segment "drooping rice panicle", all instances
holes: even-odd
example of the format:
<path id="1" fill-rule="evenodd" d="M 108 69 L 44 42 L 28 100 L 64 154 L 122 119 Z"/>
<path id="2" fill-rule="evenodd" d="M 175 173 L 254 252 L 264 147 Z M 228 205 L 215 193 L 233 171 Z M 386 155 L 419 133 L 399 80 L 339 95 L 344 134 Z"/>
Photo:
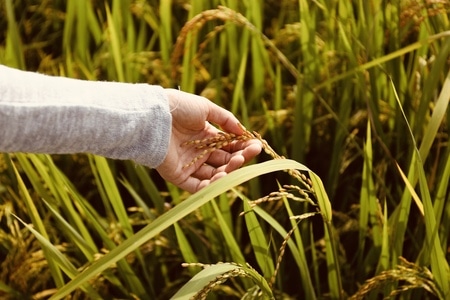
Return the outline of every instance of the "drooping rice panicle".
<path id="1" fill-rule="evenodd" d="M 254 131 L 252 132 L 246 129 L 241 123 L 237 124 L 240 126 L 243 132 L 241 135 L 225 132 L 219 132 L 214 136 L 202 139 L 192 140 L 182 143 L 181 146 L 193 146 L 197 149 L 206 149 L 200 153 L 189 163 L 183 166 L 183 168 L 187 168 L 193 165 L 208 153 L 227 146 L 233 142 L 241 141 L 241 142 L 255 139 L 260 141 L 264 151 L 274 159 L 285 159 L 285 157 L 276 153 L 268 143 L 258 132 Z M 285 171 L 287 171 L 289 175 L 299 180 L 307 191 L 313 192 L 312 183 L 308 177 L 295 169 L 290 169 Z M 302 190 L 299 187 L 298 190 Z"/>

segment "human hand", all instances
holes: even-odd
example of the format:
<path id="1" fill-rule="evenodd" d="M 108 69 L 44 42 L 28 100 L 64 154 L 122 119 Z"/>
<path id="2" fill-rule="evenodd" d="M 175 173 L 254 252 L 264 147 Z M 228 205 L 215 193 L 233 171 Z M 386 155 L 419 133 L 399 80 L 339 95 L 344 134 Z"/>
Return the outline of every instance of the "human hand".
<path id="1" fill-rule="evenodd" d="M 194 193 L 214 181 L 237 169 L 261 152 L 262 146 L 258 140 L 240 141 L 234 141 L 225 147 L 206 154 L 191 164 L 191 162 L 203 151 L 192 147 L 182 147 L 182 143 L 193 140 L 202 139 L 215 136 L 220 131 L 208 122 L 211 122 L 221 127 L 224 131 L 238 135 L 243 133 L 238 121 L 232 113 L 222 108 L 203 97 L 173 89 L 166 89 L 172 115 L 172 129 L 168 152 L 163 162 L 156 169 L 164 179 L 189 192 Z"/>

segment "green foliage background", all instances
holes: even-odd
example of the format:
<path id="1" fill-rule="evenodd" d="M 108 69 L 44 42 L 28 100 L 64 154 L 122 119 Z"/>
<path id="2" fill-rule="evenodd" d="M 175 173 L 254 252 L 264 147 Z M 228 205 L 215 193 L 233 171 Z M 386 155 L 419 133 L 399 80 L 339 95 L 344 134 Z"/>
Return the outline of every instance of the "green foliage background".
<path id="1" fill-rule="evenodd" d="M 128 162 L 118 162 L 88 155 L 56 156 L 25 154 L 3 154 L 0 163 L 0 293 L 5 298 L 115 298 L 167 299 L 176 294 L 179 299 L 204 292 L 212 299 L 237 298 L 376 299 L 393 295 L 403 299 L 449 298 L 450 218 L 449 178 L 450 172 L 449 138 L 450 60 L 449 2 L 436 0 L 361 1 L 253 0 L 149 0 L 103 1 L 73 0 L 63 1 L 5 0 L 0 3 L 0 63 L 22 69 L 83 79 L 151 83 L 201 94 L 235 113 L 247 128 L 258 131 L 278 153 L 293 160 L 275 160 L 263 153 L 253 164 L 191 196 L 162 181 L 155 172 Z M 282 171 L 287 168 L 299 169 L 312 181 L 313 191 Z M 306 195 L 279 194 L 279 185 L 296 184 Z M 199 274 L 201 267 L 181 267 L 182 262 L 214 264 Z M 272 194 L 270 200 L 251 208 L 247 202 Z M 202 285 L 187 283 L 196 273 Z M 213 287 L 216 278 L 231 278 Z M 332 219 L 326 208 L 331 204 Z"/>

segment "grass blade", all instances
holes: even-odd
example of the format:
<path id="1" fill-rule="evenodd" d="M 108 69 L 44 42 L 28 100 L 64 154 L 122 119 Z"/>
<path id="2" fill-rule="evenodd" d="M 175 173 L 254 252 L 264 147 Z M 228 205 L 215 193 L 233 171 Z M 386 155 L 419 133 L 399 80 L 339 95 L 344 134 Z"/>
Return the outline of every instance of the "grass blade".
<path id="1" fill-rule="evenodd" d="M 450 281 L 449 266 L 440 243 L 437 224 L 433 206 L 423 165 L 423 160 L 421 152 L 418 148 L 412 131 L 402 107 L 400 103 L 399 104 L 402 113 L 414 146 L 414 153 L 412 161 L 412 165 L 415 171 L 413 174 L 418 180 L 424 208 L 425 227 L 426 231 L 425 252 L 425 262 L 428 263 L 428 254 L 430 257 L 432 271 L 439 288 L 442 292 L 442 297 L 445 299 L 450 296 Z M 447 108 L 450 97 L 450 71 L 447 75 L 444 87 L 439 98 L 445 100 L 440 100 L 442 107 Z M 436 135 L 437 129 L 435 122 L 441 122 L 444 114 L 440 112 L 432 115 L 436 116 L 432 123 L 429 123 L 425 132 Z M 428 145 L 423 147 L 426 156 L 428 153 Z M 395 98 L 399 101 L 398 96 Z"/>
<path id="2" fill-rule="evenodd" d="M 287 242 L 293 256 L 299 268 L 301 276 L 301 281 L 303 285 L 303 289 L 305 294 L 303 299 L 316 299 L 314 288 L 308 266 L 308 263 L 305 254 L 305 249 L 301 238 L 299 234 L 297 234 L 298 230 L 293 233 L 297 235 L 294 243 L 294 239 L 289 239 Z M 255 213 L 268 223 L 273 229 L 279 233 L 282 238 L 285 238 L 288 234 L 288 233 L 279 222 L 278 222 L 269 214 L 265 211 L 259 207 L 254 207 L 253 209 Z M 292 211 L 290 211 L 289 215 L 292 216 Z M 292 223 L 296 226 L 295 222 Z M 288 204 L 285 206 L 288 208 Z"/>
<path id="3" fill-rule="evenodd" d="M 170 298 L 173 300 L 180 300 L 191 299 L 205 288 L 210 282 L 214 282 L 216 279 L 224 274 L 229 272 L 241 268 L 237 265 L 229 264 L 223 263 L 225 264 L 218 264 L 209 266 L 204 269 L 198 273 L 187 283 L 173 296 Z"/>
<path id="4" fill-rule="evenodd" d="M 21 219 L 15 216 L 25 227 L 32 232 L 42 245 L 43 250 L 46 251 L 49 256 L 48 261 L 52 261 L 53 263 L 57 263 L 60 268 L 71 278 L 75 277 L 79 273 L 75 267 L 47 238 L 42 235 L 36 230 L 31 226 L 22 221 Z M 101 299 L 100 295 L 87 283 L 86 283 L 80 287 L 82 289 L 90 295 L 94 299 Z"/>
<path id="5" fill-rule="evenodd" d="M 337 253 L 337 247 L 331 222 L 332 216 L 331 204 L 329 200 L 321 179 L 317 175 L 310 171 L 309 173 L 320 209 L 321 214 L 324 219 L 325 231 L 325 236 L 326 254 L 328 273 L 328 278 L 331 296 L 334 299 L 342 299 L 343 291 L 339 260 Z"/>
<path id="6" fill-rule="evenodd" d="M 442 299 L 448 299 L 450 296 L 450 280 L 449 265 L 442 248 L 438 233 L 439 226 L 438 228 L 436 221 L 433 207 L 426 177 L 420 159 L 416 159 L 416 163 L 418 164 L 420 192 L 423 200 L 424 206 L 425 218 L 426 240 L 425 252 L 430 256 L 431 266 L 432 271 L 439 288 L 442 293 Z"/>
<path id="7" fill-rule="evenodd" d="M 264 278 L 253 269 L 247 266 L 227 263 L 221 263 L 217 264 L 204 266 L 204 269 L 197 274 L 176 293 L 171 299 L 202 299 L 212 290 L 214 286 L 223 282 L 229 278 L 239 276 L 252 278 L 254 282 L 258 285 L 263 292 L 261 299 L 274 299 L 273 295 Z"/>
<path id="8" fill-rule="evenodd" d="M 99 180 L 98 185 L 102 185 L 103 189 L 105 192 L 108 200 L 111 205 L 118 220 L 126 237 L 130 237 L 133 233 L 133 230 L 129 219 L 122 199 L 118 188 L 106 158 L 98 156 L 94 156 L 93 159 L 96 168 L 99 175 Z"/>
<path id="9" fill-rule="evenodd" d="M 257 219 L 253 211 L 251 211 L 250 206 L 246 198 L 244 198 L 244 211 L 248 211 L 245 215 L 245 219 L 247 228 L 249 235 L 253 251 L 259 266 L 263 272 L 265 279 L 270 279 L 274 272 L 274 268 L 273 259 L 269 249 L 269 245 L 266 239 L 265 233 Z"/>
<path id="10" fill-rule="evenodd" d="M 223 235 L 223 237 L 227 245 L 227 249 L 230 253 L 231 261 L 241 264 L 245 264 L 246 262 L 238 243 L 235 238 L 231 230 L 225 220 L 217 204 L 212 200 L 211 204 L 215 212 L 218 223 Z"/>
<path id="11" fill-rule="evenodd" d="M 7 37 L 6 46 L 6 51 L 4 59 L 5 64 L 16 68 L 23 69 L 25 68 L 25 61 L 23 48 L 19 31 L 15 18 L 13 4 L 13 0 L 6 0 L 4 3 L 6 8 L 6 12 L 8 23 Z"/>
<path id="12" fill-rule="evenodd" d="M 112 264 L 118 261 L 167 228 L 171 226 L 176 222 L 222 193 L 246 181 L 263 174 L 293 168 L 301 170 L 307 170 L 307 168 L 298 162 L 290 160 L 274 160 L 250 166 L 237 170 L 225 177 L 212 183 L 207 187 L 201 190 L 162 215 L 111 251 L 106 255 L 99 259 L 83 272 L 60 289 L 51 299 L 60 299 L 65 296 L 85 282 L 106 269 Z"/>
<path id="13" fill-rule="evenodd" d="M 116 27 L 110 9 L 108 5 L 106 5 L 107 22 L 108 24 L 110 43 L 110 47 L 115 68 L 116 78 L 117 76 L 118 81 L 123 82 L 125 81 L 125 78 L 122 58 L 121 47 L 121 41 L 118 30 L 119 28 Z"/>
<path id="14" fill-rule="evenodd" d="M 174 223 L 173 225 L 174 225 L 176 236 L 182 256 L 183 256 L 183 260 L 188 263 L 194 263 L 198 262 L 198 260 L 189 242 L 178 223 Z"/>
<path id="15" fill-rule="evenodd" d="M 13 168 L 18 182 L 19 190 L 22 194 L 28 212 L 36 231 L 47 240 L 49 239 L 43 220 L 40 216 L 38 211 L 15 165 L 13 163 Z M 62 275 L 61 270 L 57 264 L 53 261 L 51 255 L 45 247 L 43 249 L 45 257 L 47 258 L 49 267 L 52 273 L 53 279 L 57 287 L 60 287 L 64 285 L 64 280 Z M 19 161 L 25 162 L 26 159 L 24 154 L 17 154 Z M 22 167 L 27 166 L 27 164 L 22 164 Z M 30 179 L 33 180 L 33 178 Z"/>

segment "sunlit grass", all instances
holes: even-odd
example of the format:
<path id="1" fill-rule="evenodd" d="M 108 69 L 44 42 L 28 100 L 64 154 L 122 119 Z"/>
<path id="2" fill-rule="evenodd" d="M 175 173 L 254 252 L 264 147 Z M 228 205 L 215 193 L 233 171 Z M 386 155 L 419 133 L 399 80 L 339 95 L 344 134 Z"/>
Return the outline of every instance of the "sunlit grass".
<path id="1" fill-rule="evenodd" d="M 209 295 L 210 300 L 228 297 L 252 299 L 273 297 L 359 299 L 400 294 L 403 298 L 449 298 L 450 174 L 450 150 L 448 134 L 450 88 L 448 58 L 450 53 L 449 4 L 444 1 L 314 1 L 298 0 L 270 1 L 117 1 L 70 0 L 66 2 L 51 1 L 7 0 L 0 3 L 0 63 L 46 73 L 93 80 L 108 80 L 157 84 L 202 94 L 235 113 L 247 128 L 261 133 L 272 149 L 291 160 L 272 160 L 274 152 L 261 155 L 255 162 L 190 196 L 139 165 L 83 155 L 56 157 L 28 154 L 5 154 L 0 160 L 0 295 L 7 297 L 111 297 L 167 299 L 174 295 Z M 23 260 L 30 266 L 19 281 L 15 265 L 28 248 L 35 260 Z M 301 169 L 312 183 L 312 190 L 296 178 L 278 170 Z M 298 184 L 298 190 L 285 187 Z"/>

